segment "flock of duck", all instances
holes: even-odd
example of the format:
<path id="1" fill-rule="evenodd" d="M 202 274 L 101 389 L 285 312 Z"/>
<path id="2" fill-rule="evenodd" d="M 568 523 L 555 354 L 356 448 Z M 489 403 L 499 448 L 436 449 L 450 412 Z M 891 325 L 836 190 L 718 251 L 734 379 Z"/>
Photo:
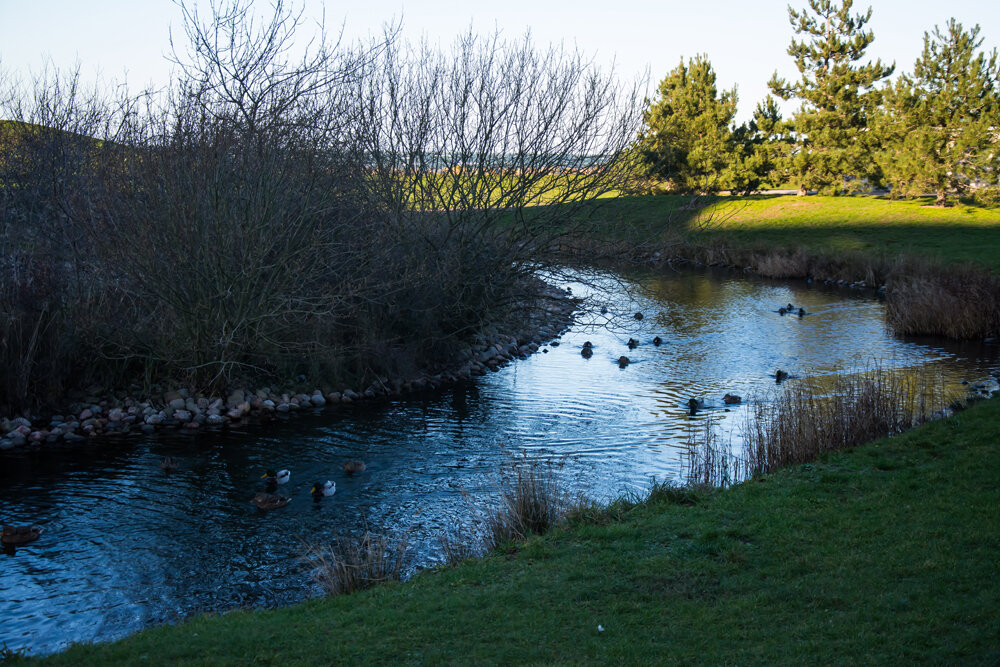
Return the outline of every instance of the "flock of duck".
<path id="1" fill-rule="evenodd" d="M 789 303 L 778 308 L 777 312 L 782 316 L 789 314 L 802 318 L 808 314 L 803 307 L 796 308 L 793 304 Z M 690 398 L 686 403 L 689 414 L 694 415 L 700 410 L 705 408 L 705 401 L 701 398 Z M 742 399 L 738 394 L 726 393 L 722 399 L 725 405 L 741 404 Z M 586 359 L 593 357 L 593 344 L 588 340 L 582 344 L 581 355 Z M 774 375 L 776 383 L 779 384 L 789 377 L 789 373 L 778 368 Z M 632 362 L 627 356 L 621 355 L 618 360 L 619 367 L 624 369 Z M 629 350 L 635 350 L 640 344 L 638 340 L 630 337 L 626 343 Z M 656 336 L 652 340 L 653 345 L 658 347 L 664 342 L 660 336 Z M 634 313 L 634 319 L 638 321 L 642 320 L 644 316 L 641 312 Z M 606 315 L 607 309 L 602 307 L 601 313 Z"/>

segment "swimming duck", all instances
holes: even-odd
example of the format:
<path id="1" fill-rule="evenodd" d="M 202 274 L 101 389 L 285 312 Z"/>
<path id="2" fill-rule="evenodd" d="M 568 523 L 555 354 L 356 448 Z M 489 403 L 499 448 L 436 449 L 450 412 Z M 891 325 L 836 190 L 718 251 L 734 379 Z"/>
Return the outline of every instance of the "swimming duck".
<path id="1" fill-rule="evenodd" d="M 313 497 L 314 501 L 320 501 L 325 496 L 331 496 L 335 494 L 336 490 L 336 486 L 335 482 L 329 480 L 324 483 L 318 482 L 320 481 L 315 482 L 310 492 Z"/>
<path id="2" fill-rule="evenodd" d="M 363 461 L 357 460 L 350 461 L 347 461 L 342 467 L 343 471 L 349 476 L 352 476 L 353 474 L 362 472 L 366 469 L 366 465 Z"/>
<path id="3" fill-rule="evenodd" d="M 786 307 L 786 311 L 789 312 L 796 310 L 792 303 L 788 303 Z"/>
<path id="4" fill-rule="evenodd" d="M 789 311 L 784 306 L 778 308 L 779 315 L 784 315 Z"/>
<path id="5" fill-rule="evenodd" d="M 276 484 L 286 484 L 290 479 L 290 472 L 287 468 L 276 472 L 272 469 L 270 469 L 261 477 L 266 479 L 273 478 Z"/>
<path id="6" fill-rule="evenodd" d="M 618 360 L 618 364 L 620 368 L 625 368 L 630 363 L 630 359 L 623 355 L 621 356 L 620 356 Z"/>
<path id="7" fill-rule="evenodd" d="M 741 403 L 742 398 L 738 395 L 727 393 L 723 398 L 723 402 L 728 405 L 737 404 Z"/>
<path id="8" fill-rule="evenodd" d="M 775 374 L 776 382 L 777 384 L 788 378 L 789 374 L 782 370 L 778 369 Z"/>
<path id="9" fill-rule="evenodd" d="M 653 345 L 655 346 L 659 346 L 663 343 L 662 339 L 658 336 L 656 336 L 652 341 Z"/>
<path id="10" fill-rule="evenodd" d="M 269 493 L 258 492 L 251 501 L 259 510 L 264 511 L 280 508 L 285 506 L 290 502 L 290 498 Z"/>
<path id="11" fill-rule="evenodd" d="M 28 543 L 38 539 L 42 531 L 41 527 L 37 525 L 23 526 L 4 525 L 0 534 L 0 542 L 5 545 L 20 545 Z"/>
<path id="12" fill-rule="evenodd" d="M 638 345 L 639 344 L 637 340 L 633 338 L 629 338 L 627 345 L 629 349 L 635 349 Z"/>
<path id="13" fill-rule="evenodd" d="M 179 467 L 177 461 L 173 457 L 169 456 L 165 456 L 160 463 L 161 469 L 168 473 L 176 471 Z"/>
<path id="14" fill-rule="evenodd" d="M 804 311 L 804 308 L 800 307 L 797 312 L 798 317 L 801 318 L 806 314 L 806 311 Z"/>
<path id="15" fill-rule="evenodd" d="M 704 401 L 705 400 L 701 399 L 692 398 L 687 401 L 687 405 L 689 410 L 689 414 L 695 415 L 697 411 L 704 408 Z"/>
<path id="16" fill-rule="evenodd" d="M 641 312 L 637 312 L 634 314 L 634 318 L 637 320 L 642 320 L 643 318 L 643 313 Z"/>
<path id="17" fill-rule="evenodd" d="M 593 355 L 593 351 L 592 347 L 585 345 L 581 350 L 581 355 L 585 358 L 589 358 Z"/>

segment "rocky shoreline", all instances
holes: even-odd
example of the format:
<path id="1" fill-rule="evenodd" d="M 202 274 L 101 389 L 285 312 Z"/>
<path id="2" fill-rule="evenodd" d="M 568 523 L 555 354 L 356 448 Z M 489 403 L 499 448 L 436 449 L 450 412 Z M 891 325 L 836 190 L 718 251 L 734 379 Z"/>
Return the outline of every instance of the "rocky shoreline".
<path id="1" fill-rule="evenodd" d="M 496 371 L 516 359 L 525 359 L 547 342 L 561 335 L 572 322 L 579 300 L 567 292 L 546 283 L 540 290 L 532 313 L 516 333 L 500 332 L 493 328 L 477 336 L 473 342 L 458 349 L 452 363 L 409 378 L 378 378 L 366 387 L 346 387 L 325 391 L 319 387 L 303 391 L 268 386 L 230 388 L 224 396 L 205 396 L 184 386 L 137 398 L 126 392 L 104 392 L 99 388 L 89 388 L 82 400 L 66 401 L 64 412 L 41 419 L 28 415 L 0 418 L 0 452 L 60 443 L 86 443 L 101 437 L 139 433 L 151 434 L 164 429 L 182 429 L 190 431 L 225 428 L 250 421 L 261 421 L 306 410 L 370 401 L 438 388 Z"/>

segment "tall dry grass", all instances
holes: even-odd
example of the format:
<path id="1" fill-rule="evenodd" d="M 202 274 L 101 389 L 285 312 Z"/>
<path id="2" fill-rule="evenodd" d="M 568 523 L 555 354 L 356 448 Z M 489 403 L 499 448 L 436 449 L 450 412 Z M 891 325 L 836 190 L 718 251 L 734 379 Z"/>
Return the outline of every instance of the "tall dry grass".
<path id="1" fill-rule="evenodd" d="M 503 468 L 501 473 L 499 503 L 487 512 L 486 521 L 487 534 L 486 545 L 488 549 L 501 549 L 513 542 L 523 541 L 532 535 L 543 535 L 564 518 L 573 505 L 571 497 L 562 484 L 557 474 L 561 464 L 530 460 L 524 454 Z"/>
<path id="2" fill-rule="evenodd" d="M 406 536 L 392 538 L 367 531 L 360 536 L 340 537 L 327 544 L 305 544 L 303 560 L 313 571 L 313 577 L 329 595 L 349 594 L 387 582 L 401 580 L 408 552 L 408 542 Z"/>
<path id="3" fill-rule="evenodd" d="M 944 393 L 934 389 L 931 376 L 891 370 L 877 366 L 862 373 L 834 378 L 828 386 L 821 388 L 800 385 L 789 387 L 773 402 L 756 402 L 748 416 L 744 434 L 743 467 L 747 477 L 765 473 L 787 466 L 809 462 L 828 452 L 856 447 L 876 439 L 901 433 L 927 420 L 934 411 L 945 403 Z"/>
<path id="4" fill-rule="evenodd" d="M 887 292 L 887 322 L 896 333 L 903 335 L 940 335 L 958 339 L 976 338 L 1000 332 L 1000 277 L 969 267 L 952 267 L 947 270 L 910 274 L 892 281 Z"/>

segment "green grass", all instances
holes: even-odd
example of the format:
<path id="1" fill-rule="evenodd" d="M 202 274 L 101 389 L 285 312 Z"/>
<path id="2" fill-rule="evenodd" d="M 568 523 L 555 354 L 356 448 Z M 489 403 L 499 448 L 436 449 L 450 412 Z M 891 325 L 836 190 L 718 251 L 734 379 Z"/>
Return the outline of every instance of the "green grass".
<path id="1" fill-rule="evenodd" d="M 948 262 L 975 262 L 1000 273 L 1000 209 L 963 205 L 941 208 L 926 205 L 930 200 L 891 201 L 884 197 L 868 196 L 844 197 L 777 195 L 705 198 L 709 205 L 697 211 L 682 210 L 689 198 L 676 196 L 634 196 L 600 200 L 593 215 L 592 233 L 602 238 L 632 242 L 673 239 L 676 232 L 681 232 L 698 241 L 744 246 L 802 246 L 811 249 L 870 253 L 884 255 L 911 253 Z"/>
<path id="2" fill-rule="evenodd" d="M 543 538 L 533 538 L 518 551 L 423 573 L 410 582 L 272 611 L 242 611 L 151 629 L 117 643 L 77 647 L 43 661 L 53 664 L 157 663 L 161 664 L 462 663 L 877 664 L 996 664 L 1000 659 L 1000 488 L 999 400 L 992 399 L 948 419 L 812 463 L 790 468 L 727 490 L 697 494 L 693 505 L 669 502 L 670 494 L 656 494 L 661 500 L 632 507 L 622 517 L 593 512 Z"/>

